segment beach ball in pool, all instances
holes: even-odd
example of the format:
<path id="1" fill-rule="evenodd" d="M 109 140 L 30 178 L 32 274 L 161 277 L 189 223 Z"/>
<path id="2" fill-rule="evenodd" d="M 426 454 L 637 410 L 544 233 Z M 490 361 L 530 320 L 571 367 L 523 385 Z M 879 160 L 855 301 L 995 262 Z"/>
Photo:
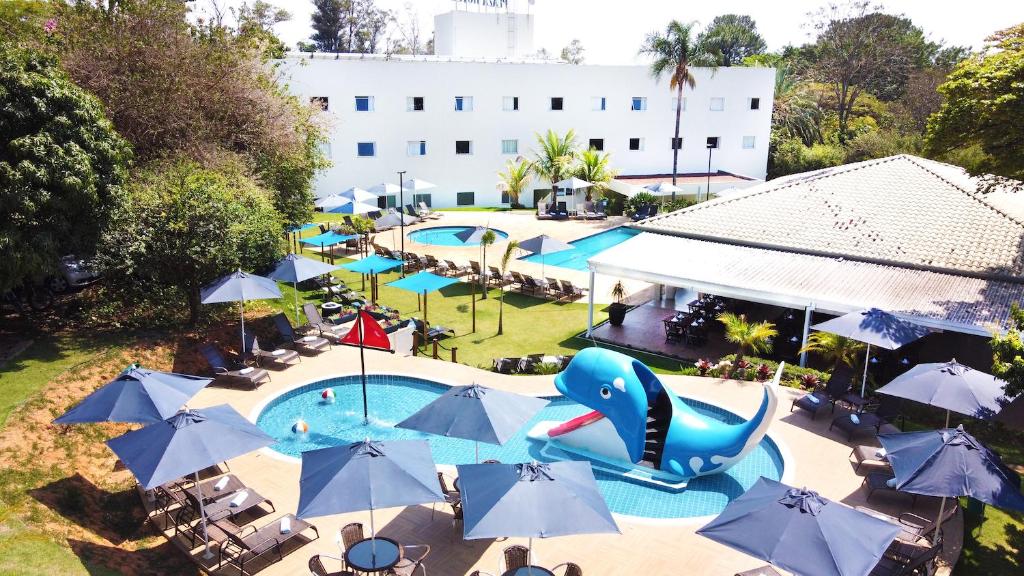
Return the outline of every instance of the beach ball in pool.
<path id="1" fill-rule="evenodd" d="M 292 432 L 296 434 L 304 434 L 308 433 L 309 429 L 308 425 L 305 421 L 300 419 L 293 424 L 292 428 Z"/>
<path id="2" fill-rule="evenodd" d="M 322 391 L 321 396 L 324 402 L 329 403 L 333 403 L 335 400 L 335 394 L 332 388 L 327 388 Z"/>

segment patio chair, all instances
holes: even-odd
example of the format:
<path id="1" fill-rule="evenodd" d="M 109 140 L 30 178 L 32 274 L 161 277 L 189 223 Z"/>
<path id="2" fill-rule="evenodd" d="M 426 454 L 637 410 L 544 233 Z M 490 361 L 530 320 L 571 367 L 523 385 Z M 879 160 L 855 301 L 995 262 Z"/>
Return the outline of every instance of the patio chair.
<path id="1" fill-rule="evenodd" d="M 596 211 L 597 213 L 597 219 L 603 220 L 608 218 L 608 216 L 606 212 L 606 208 L 604 203 L 598 203 Z"/>
<path id="2" fill-rule="evenodd" d="M 900 550 L 909 550 L 915 554 L 909 557 L 900 555 L 886 553 L 872 570 L 868 576 L 909 576 L 915 574 L 922 574 L 926 575 L 931 573 L 930 568 L 942 546 L 941 542 L 932 547 L 916 547 L 894 546 Z"/>
<path id="3" fill-rule="evenodd" d="M 522 358 L 516 357 L 512 357 L 508 358 L 497 358 L 493 360 L 492 367 L 494 371 L 503 374 L 513 374 L 518 368 Z"/>
<path id="4" fill-rule="evenodd" d="M 549 277 L 545 278 L 547 293 L 548 295 L 557 299 L 563 298 L 564 294 L 562 293 L 560 281 L 556 279 Z"/>
<path id="5" fill-rule="evenodd" d="M 852 370 L 845 364 L 840 364 L 831 374 L 824 390 L 817 390 L 796 399 L 792 402 L 790 413 L 797 407 L 812 414 L 812 419 L 816 418 L 821 409 L 827 405 L 834 411 L 835 403 L 849 392 L 853 374 Z"/>
<path id="6" fill-rule="evenodd" d="M 437 258 L 432 255 L 425 255 L 424 258 L 426 262 L 425 268 L 430 269 L 437 270 L 441 268 L 442 264 Z"/>
<path id="7" fill-rule="evenodd" d="M 523 294 L 527 291 L 526 284 L 527 284 L 524 275 L 516 271 L 510 271 L 510 276 L 511 274 L 513 284 L 517 285 L 519 286 L 515 289 Z"/>
<path id="8" fill-rule="evenodd" d="M 309 541 L 320 538 L 315 526 L 291 514 L 287 514 L 257 529 L 252 525 L 241 527 L 226 519 L 217 520 L 212 523 L 227 534 L 227 540 L 219 548 L 219 565 L 223 564 L 225 560 L 239 569 L 241 575 L 246 574 L 244 565 L 271 552 L 276 553 L 278 561 L 283 560 L 283 544 L 289 540 L 298 536 L 307 529 L 312 530 L 317 536 Z M 282 523 L 286 518 L 291 528 L 287 533 L 281 533 Z"/>
<path id="9" fill-rule="evenodd" d="M 572 562 L 567 562 L 560 564 L 551 569 L 552 572 L 555 572 L 561 568 L 564 568 L 563 576 L 583 576 L 583 572 L 580 566 Z"/>
<path id="10" fill-rule="evenodd" d="M 423 562 L 430 553 L 430 545 L 406 545 L 402 546 L 403 550 L 402 558 L 397 565 L 390 569 L 388 575 L 399 576 L 411 576 L 416 573 L 417 569 L 422 569 L 423 576 L 427 574 L 426 567 Z M 420 551 L 416 554 L 411 554 L 412 549 Z"/>
<path id="11" fill-rule="evenodd" d="M 564 279 L 559 281 L 561 289 L 561 293 L 570 300 L 574 300 L 584 297 L 584 292 L 582 288 L 577 287 L 570 281 Z"/>
<path id="12" fill-rule="evenodd" d="M 205 358 L 215 376 L 215 381 L 226 385 L 241 386 L 256 389 L 262 382 L 271 380 L 270 373 L 262 368 L 245 367 L 239 364 L 227 362 L 219 348 L 209 343 L 199 346 L 199 351 Z"/>
<path id="13" fill-rule="evenodd" d="M 912 505 L 916 505 L 917 494 L 901 491 L 890 485 L 890 481 L 894 479 L 893 472 L 872 472 L 865 475 L 862 483 L 867 489 L 866 501 L 870 502 L 872 496 L 875 492 L 880 491 L 884 493 L 903 494 L 910 495 L 912 499 Z"/>
<path id="14" fill-rule="evenodd" d="M 641 220 L 647 218 L 650 211 L 650 205 L 644 205 L 638 208 L 632 217 L 632 221 L 636 222 Z"/>
<path id="15" fill-rule="evenodd" d="M 860 467 L 866 462 L 876 466 L 890 467 L 887 459 L 881 448 L 873 446 L 859 445 L 854 447 L 850 455 L 856 460 L 854 472 L 859 472 Z"/>
<path id="16" fill-rule="evenodd" d="M 269 513 L 277 512 L 273 502 L 252 489 L 243 487 L 242 489 L 205 504 L 203 509 L 209 521 L 225 518 L 234 518 L 240 514 L 251 511 L 257 507 L 262 508 L 264 504 L 270 507 Z M 195 494 L 185 491 L 191 505 L 196 508 L 196 517 L 198 517 L 198 499 Z"/>
<path id="17" fill-rule="evenodd" d="M 888 424 L 891 419 L 903 418 L 900 408 L 902 399 L 891 396 L 883 396 L 875 411 L 843 415 L 837 417 L 830 423 L 829 430 L 836 428 L 846 433 L 848 442 L 855 436 L 869 434 L 877 435 L 883 425 Z"/>
<path id="18" fill-rule="evenodd" d="M 895 537 L 901 541 L 913 544 L 924 538 L 930 540 L 936 528 L 940 524 L 937 520 L 929 519 L 911 512 L 907 512 L 894 516 L 863 506 L 856 506 L 857 510 L 864 513 L 900 526 L 903 531 Z M 950 504 L 944 511 L 942 518 L 941 525 L 945 525 L 958 512 L 958 503 L 956 499 L 952 499 L 946 503 Z"/>
<path id="19" fill-rule="evenodd" d="M 500 269 L 494 266 L 488 266 L 489 274 L 489 282 L 494 285 L 502 289 L 511 282 L 506 280 L 505 276 L 501 273 Z"/>
<path id="20" fill-rule="evenodd" d="M 326 558 L 334 562 L 343 562 L 343 559 L 323 554 L 318 554 L 310 558 L 308 564 L 309 573 L 313 576 L 357 576 L 352 572 L 343 570 L 335 572 L 331 572 L 326 569 L 321 558 Z"/>
<path id="21" fill-rule="evenodd" d="M 599 219 L 600 217 L 593 202 L 584 202 L 583 209 L 582 213 L 584 218 L 588 220 L 592 220 Z"/>
<path id="22" fill-rule="evenodd" d="M 780 572 L 770 565 L 767 565 L 737 573 L 733 576 L 784 576 Z"/>
<path id="23" fill-rule="evenodd" d="M 343 220 L 346 225 L 350 228 L 354 230 L 355 229 L 355 225 L 350 215 L 343 215 Z"/>
<path id="24" fill-rule="evenodd" d="M 555 215 L 549 212 L 549 205 L 542 203 L 537 204 L 537 209 L 536 218 L 539 220 L 551 220 L 555 219 Z"/>
<path id="25" fill-rule="evenodd" d="M 659 210 L 658 205 L 655 204 L 650 206 L 649 211 L 647 218 L 649 218 L 653 217 L 657 215 Z"/>
<path id="26" fill-rule="evenodd" d="M 444 215 L 441 213 L 432 211 L 428 205 L 423 201 L 418 202 L 420 209 L 417 214 L 422 218 L 435 219 L 440 218 Z"/>
<path id="27" fill-rule="evenodd" d="M 349 328 L 336 324 L 325 321 L 316 305 L 311 303 L 304 303 L 301 308 L 307 319 L 307 326 L 318 329 L 320 336 L 337 341 L 340 340 L 343 335 L 348 333 Z"/>
<path id="28" fill-rule="evenodd" d="M 330 343 L 327 339 L 316 336 L 298 336 L 294 330 L 288 318 L 282 312 L 274 315 L 273 320 L 278 331 L 282 337 L 286 342 L 290 342 L 300 354 L 304 353 L 309 354 L 317 354 L 330 347 Z"/>
<path id="29" fill-rule="evenodd" d="M 479 262 L 473 261 L 469 261 L 470 268 L 472 275 L 478 278 L 483 277 L 485 283 L 488 282 L 489 275 L 483 272 Z"/>
<path id="30" fill-rule="evenodd" d="M 502 559 L 503 567 L 500 572 L 504 573 L 528 566 L 530 562 L 530 551 L 527 547 L 520 545 L 512 545 L 505 548 L 502 553 Z"/>
<path id="31" fill-rule="evenodd" d="M 449 259 L 445 259 L 444 261 L 446 275 L 449 274 L 455 277 L 463 276 L 470 272 L 470 267 L 463 265 L 459 265 Z"/>
<path id="32" fill-rule="evenodd" d="M 525 275 L 520 275 L 523 280 L 521 285 L 523 293 L 528 292 L 532 295 L 542 297 L 546 295 L 546 289 L 531 276 Z"/>
<path id="33" fill-rule="evenodd" d="M 372 220 L 376 220 L 382 217 L 383 215 L 381 211 L 377 210 L 376 211 L 372 211 L 367 213 L 366 216 Z"/>

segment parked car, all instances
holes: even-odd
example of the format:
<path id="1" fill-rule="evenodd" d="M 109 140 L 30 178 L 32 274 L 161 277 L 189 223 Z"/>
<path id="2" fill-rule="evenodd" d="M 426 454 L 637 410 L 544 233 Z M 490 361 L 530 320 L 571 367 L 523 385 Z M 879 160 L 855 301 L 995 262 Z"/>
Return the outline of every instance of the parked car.
<path id="1" fill-rule="evenodd" d="M 100 275 L 88 260 L 82 259 L 74 255 L 67 255 L 62 257 L 58 265 L 59 273 L 48 278 L 47 286 L 53 293 L 62 293 L 71 289 L 84 287 L 100 279 Z"/>

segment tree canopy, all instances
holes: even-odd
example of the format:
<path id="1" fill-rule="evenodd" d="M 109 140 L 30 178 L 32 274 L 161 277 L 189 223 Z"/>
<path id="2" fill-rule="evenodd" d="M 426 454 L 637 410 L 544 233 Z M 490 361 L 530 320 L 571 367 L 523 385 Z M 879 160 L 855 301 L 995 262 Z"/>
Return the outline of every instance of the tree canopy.
<path id="1" fill-rule="evenodd" d="M 756 23 L 749 15 L 726 14 L 715 17 L 704 33 L 703 41 L 708 50 L 715 54 L 719 65 L 724 67 L 738 65 L 747 57 L 763 53 L 766 49 L 766 43 L 757 31 Z"/>
<path id="2" fill-rule="evenodd" d="M 394 15 L 389 11 L 378 8 L 372 0 L 313 0 L 314 10 L 310 20 L 315 33 L 310 38 L 318 51 L 340 53 L 374 53 L 385 47 L 382 42 L 387 27 L 394 19 Z"/>
<path id="3" fill-rule="evenodd" d="M 577 65 L 584 63 L 584 58 L 583 54 L 585 50 L 581 42 L 577 39 L 573 39 L 570 43 L 561 50 L 560 57 L 561 60 L 570 64 Z"/>
<path id="4" fill-rule="evenodd" d="M 72 252 L 84 256 L 92 254 L 99 235 L 110 214 L 111 199 L 125 182 L 127 164 L 131 157 L 130 147 L 116 132 L 97 99 L 73 83 L 51 57 L 7 44 L 0 44 L 0 145 L 0 251 L 0 292 L 28 280 L 38 280 L 55 270 L 61 256 Z"/>

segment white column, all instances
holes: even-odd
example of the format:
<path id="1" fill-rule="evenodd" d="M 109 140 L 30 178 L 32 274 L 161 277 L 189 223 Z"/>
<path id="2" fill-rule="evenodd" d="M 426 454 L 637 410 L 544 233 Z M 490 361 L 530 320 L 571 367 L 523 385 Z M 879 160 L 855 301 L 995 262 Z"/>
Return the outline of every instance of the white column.
<path id="1" fill-rule="evenodd" d="M 588 305 L 588 325 L 586 335 L 588 338 L 592 336 L 592 332 L 594 323 L 594 303 L 595 281 L 595 272 L 590 269 L 589 276 Z"/>
<path id="2" fill-rule="evenodd" d="M 809 334 L 811 319 L 814 308 L 814 304 L 812 303 L 805 307 L 805 316 L 802 335 L 801 346 L 802 350 L 807 344 Z M 805 351 L 800 354 L 799 364 L 801 367 L 805 367 L 807 354 Z"/>

